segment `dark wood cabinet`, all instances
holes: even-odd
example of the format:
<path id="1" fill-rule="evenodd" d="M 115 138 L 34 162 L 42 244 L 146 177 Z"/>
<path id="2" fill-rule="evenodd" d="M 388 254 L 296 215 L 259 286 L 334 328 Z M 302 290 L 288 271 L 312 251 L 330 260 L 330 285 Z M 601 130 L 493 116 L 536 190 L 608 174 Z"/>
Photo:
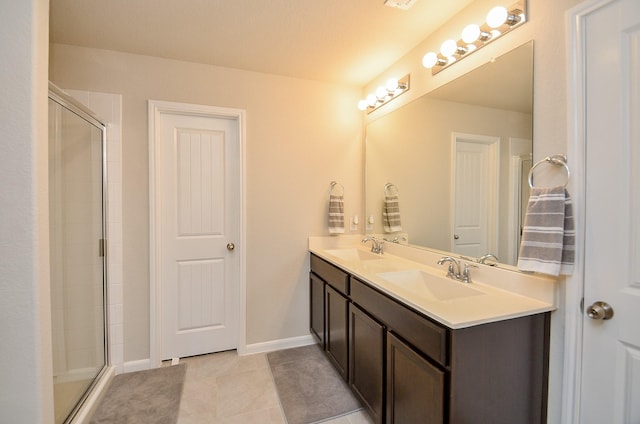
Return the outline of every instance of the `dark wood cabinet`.
<path id="1" fill-rule="evenodd" d="M 348 297 L 350 286 L 350 275 L 342 270 L 314 255 L 311 255 L 310 292 L 310 331 L 315 336 L 344 379 L 348 381 Z"/>
<path id="2" fill-rule="evenodd" d="M 344 379 L 348 381 L 348 302 L 347 298 L 337 291 L 332 286 L 327 285 L 325 291 L 325 315 L 326 331 L 325 348 L 328 355 Z"/>
<path id="3" fill-rule="evenodd" d="M 385 357 L 385 330 L 384 326 L 369 316 L 354 304 L 349 304 L 349 340 L 350 344 L 349 367 L 350 371 L 349 383 L 353 391 L 370 413 L 375 423 L 380 424 L 384 422 L 384 379 Z"/>
<path id="4" fill-rule="evenodd" d="M 312 254 L 311 259 L 311 328 L 320 342 L 319 332 L 318 297 L 324 289 L 324 347 L 328 356 L 377 423 L 413 424 L 438 423 L 461 424 L 538 424 L 546 422 L 550 312 L 456 329 L 448 328 L 353 276 Z"/>
<path id="5" fill-rule="evenodd" d="M 414 423 L 427 424 L 444 424 L 444 407 L 445 371 L 434 365 L 390 332 L 387 337 L 387 369 L 386 422 L 396 424 Z"/>
<path id="6" fill-rule="evenodd" d="M 324 319 L 325 313 L 324 309 L 325 309 L 325 282 L 311 272 L 310 277 L 310 331 L 324 350 L 325 346 L 325 324 Z"/>
<path id="7" fill-rule="evenodd" d="M 547 390 L 550 313 L 533 315 L 455 330 L 451 332 L 451 361 L 450 372 L 449 423 L 496 424 L 525 423 L 546 423 L 547 407 Z"/>

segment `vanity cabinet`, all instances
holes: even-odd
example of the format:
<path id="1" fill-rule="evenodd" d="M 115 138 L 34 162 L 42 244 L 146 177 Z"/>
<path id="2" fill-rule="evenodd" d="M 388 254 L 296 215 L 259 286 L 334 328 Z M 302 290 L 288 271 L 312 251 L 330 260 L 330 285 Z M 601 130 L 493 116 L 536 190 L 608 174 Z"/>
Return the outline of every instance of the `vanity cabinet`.
<path id="1" fill-rule="evenodd" d="M 546 422 L 550 312 L 542 313 L 458 329 L 448 328 L 407 305 L 312 254 L 311 259 L 311 300 L 312 306 L 320 294 L 318 287 L 324 287 L 324 318 L 325 350 L 376 423 L 410 424 L 414 423 L 485 424 L 537 424 Z"/>
<path id="2" fill-rule="evenodd" d="M 349 344 L 350 348 L 349 363 L 350 374 L 349 379 L 349 384 L 352 390 L 362 403 L 369 411 L 375 423 L 379 424 L 384 422 L 384 380 L 385 358 L 385 338 L 386 330 L 384 326 L 354 304 L 350 302 L 349 309 Z"/>
<path id="3" fill-rule="evenodd" d="M 322 348 L 323 350 L 325 347 L 325 334 L 324 311 L 325 305 L 324 301 L 325 285 L 324 281 L 311 272 L 310 277 L 310 331 Z"/>
<path id="4" fill-rule="evenodd" d="M 387 379 L 387 399 L 386 406 L 387 418 L 386 422 L 398 424 L 407 423 L 436 424 L 444 423 L 445 375 L 445 370 L 433 365 L 418 352 L 393 334 L 389 333 L 387 339 L 387 359 L 386 363 Z"/>
<path id="5" fill-rule="evenodd" d="M 311 300 L 311 317 L 310 329 L 344 379 L 348 381 L 348 301 L 350 277 L 347 273 L 318 257 L 311 254 L 310 292 Z M 322 310 L 322 317 L 319 316 Z"/>
<path id="6" fill-rule="evenodd" d="M 345 381 L 347 381 L 348 377 L 348 299 L 328 284 L 325 293 L 325 314 L 326 332 L 325 349 L 327 354 L 334 364 Z"/>

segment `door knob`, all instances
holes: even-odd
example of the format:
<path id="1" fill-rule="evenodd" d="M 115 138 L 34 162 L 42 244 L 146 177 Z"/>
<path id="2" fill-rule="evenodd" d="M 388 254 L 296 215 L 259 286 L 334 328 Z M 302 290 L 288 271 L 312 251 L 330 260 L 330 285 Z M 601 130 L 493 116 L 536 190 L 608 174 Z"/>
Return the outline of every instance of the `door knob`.
<path id="1" fill-rule="evenodd" d="M 457 240 L 459 239 L 459 235 L 455 234 L 454 235 L 454 239 Z"/>
<path id="2" fill-rule="evenodd" d="M 235 248 L 235 247 L 234 243 L 228 243 L 227 246 L 226 246 L 229 251 L 233 251 Z"/>
<path id="3" fill-rule="evenodd" d="M 598 301 L 589 306 L 588 306 L 586 311 L 589 318 L 596 320 L 607 320 L 612 318 L 614 314 L 613 308 L 607 303 L 602 301 Z"/>

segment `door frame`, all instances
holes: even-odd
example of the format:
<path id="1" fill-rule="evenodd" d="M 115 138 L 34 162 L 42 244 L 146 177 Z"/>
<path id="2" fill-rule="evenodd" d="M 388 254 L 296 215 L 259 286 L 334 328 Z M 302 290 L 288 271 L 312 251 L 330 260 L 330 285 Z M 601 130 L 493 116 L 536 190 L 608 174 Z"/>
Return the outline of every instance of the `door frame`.
<path id="1" fill-rule="evenodd" d="M 522 175 L 523 165 L 525 161 L 529 161 L 533 163 L 531 154 L 510 154 L 508 181 L 509 179 L 509 185 L 507 225 L 507 253 L 506 257 L 507 263 L 515 265 L 518 256 L 521 238 L 521 228 L 523 224 L 521 218 L 522 187 L 524 182 Z M 517 138 L 510 138 L 510 148 L 514 140 L 525 140 Z"/>
<path id="2" fill-rule="evenodd" d="M 573 193 L 574 217 L 576 232 L 575 249 L 575 266 L 573 274 L 566 278 L 565 291 L 565 316 L 564 359 L 562 385 L 562 415 L 561 422 L 579 424 L 581 401 L 583 336 L 583 302 L 585 287 L 584 263 L 585 255 L 586 149 L 586 104 L 585 69 L 586 52 L 585 21 L 588 15 L 614 1 L 615 0 L 587 0 L 566 12 L 567 92 L 567 99 L 574 99 L 567 102 L 567 150 L 571 163 L 572 177 L 568 185 L 569 192 Z"/>
<path id="3" fill-rule="evenodd" d="M 155 146 L 160 115 L 164 113 L 192 116 L 231 119 L 235 121 L 239 144 L 238 171 L 238 179 L 240 191 L 240 203 L 239 236 L 234 253 L 239 255 L 238 324 L 238 353 L 242 355 L 246 348 L 246 150 L 245 146 L 246 140 L 246 111 L 241 109 L 153 100 L 148 100 L 149 135 L 149 227 L 150 317 L 150 367 L 154 368 L 160 366 L 160 360 L 162 329 L 162 291 L 158 277 L 160 273 L 161 253 L 159 244 L 161 219 L 160 212 L 160 198 L 158 194 L 159 176 L 159 160 Z"/>
<path id="4" fill-rule="evenodd" d="M 455 194 L 456 182 L 456 167 L 457 147 L 458 141 L 461 141 L 485 145 L 489 147 L 489 179 L 493 181 L 489 189 L 489 213 L 487 219 L 487 246 L 490 253 L 498 254 L 495 251 L 498 245 L 499 235 L 499 207 L 500 155 L 501 141 L 500 137 L 456 132 L 452 132 L 451 141 L 451 188 L 450 209 L 452 217 L 450 224 L 450 251 L 455 253 L 455 241 L 453 237 L 456 221 L 455 217 L 456 205 Z"/>

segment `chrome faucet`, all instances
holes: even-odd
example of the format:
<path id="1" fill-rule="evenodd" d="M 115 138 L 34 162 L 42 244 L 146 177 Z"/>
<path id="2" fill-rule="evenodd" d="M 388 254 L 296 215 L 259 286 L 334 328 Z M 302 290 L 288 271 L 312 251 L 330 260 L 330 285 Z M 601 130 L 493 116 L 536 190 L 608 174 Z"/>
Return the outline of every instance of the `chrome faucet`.
<path id="1" fill-rule="evenodd" d="M 367 236 L 363 238 L 361 242 L 365 244 L 370 241 L 371 241 L 372 245 L 371 248 L 371 252 L 377 254 L 383 254 L 383 248 L 384 240 L 379 240 L 373 236 Z"/>
<path id="2" fill-rule="evenodd" d="M 386 239 L 384 240 L 389 241 L 393 243 L 399 244 L 401 240 L 402 241 L 407 241 L 406 237 L 402 236 L 397 236 L 390 240 Z"/>
<path id="3" fill-rule="evenodd" d="M 482 264 L 486 264 L 490 266 L 496 266 L 498 261 L 498 258 L 494 255 L 490 253 L 489 253 L 482 256 L 478 259 L 478 263 Z M 493 258 L 493 262 L 491 262 L 487 263 L 487 259 L 488 260 Z"/>
<path id="4" fill-rule="evenodd" d="M 471 281 L 470 268 L 473 267 L 477 268 L 478 266 L 474 264 L 466 263 L 462 263 L 458 260 L 450 256 L 444 256 L 438 260 L 437 264 L 442 265 L 447 262 L 449 262 L 447 277 L 451 278 L 455 280 L 460 281 L 464 283 L 470 283 Z"/>
<path id="5" fill-rule="evenodd" d="M 460 269 L 460 264 L 458 260 L 452 257 L 448 256 L 444 256 L 438 260 L 437 264 L 442 266 L 445 262 L 449 262 L 447 277 L 452 278 L 458 280 L 461 278 Z"/>

